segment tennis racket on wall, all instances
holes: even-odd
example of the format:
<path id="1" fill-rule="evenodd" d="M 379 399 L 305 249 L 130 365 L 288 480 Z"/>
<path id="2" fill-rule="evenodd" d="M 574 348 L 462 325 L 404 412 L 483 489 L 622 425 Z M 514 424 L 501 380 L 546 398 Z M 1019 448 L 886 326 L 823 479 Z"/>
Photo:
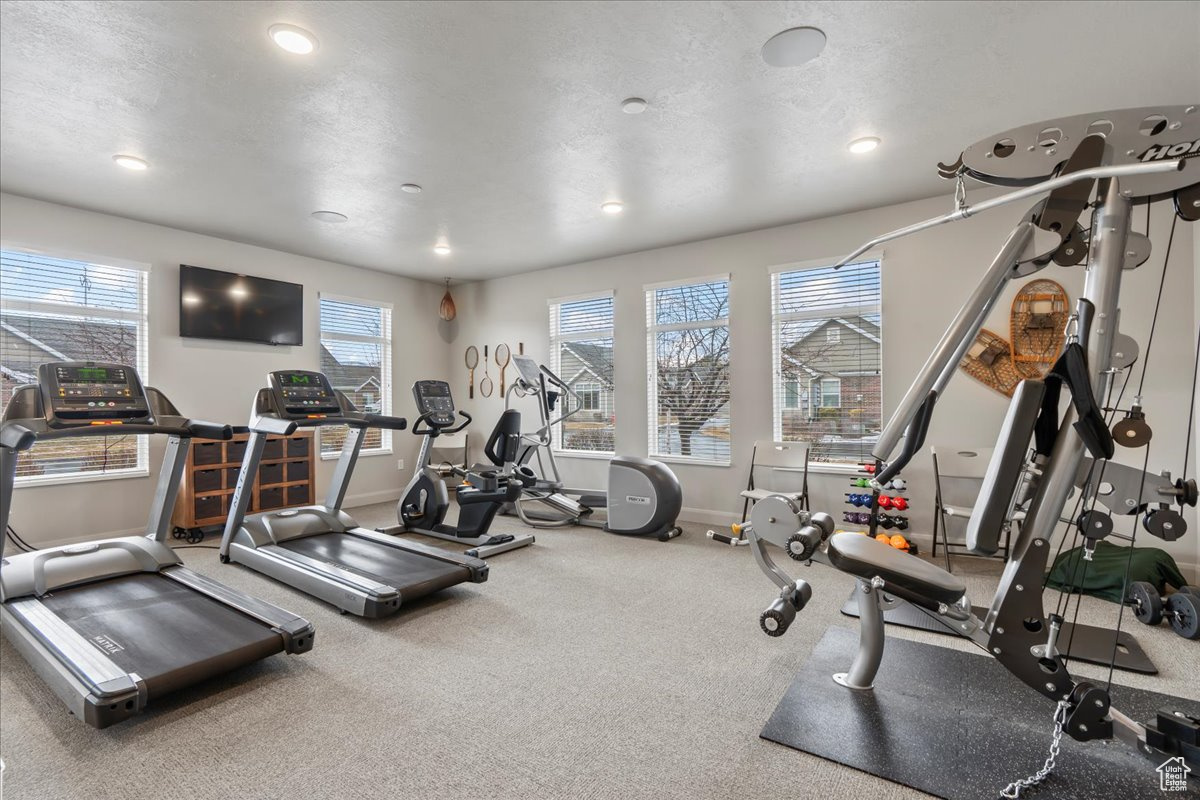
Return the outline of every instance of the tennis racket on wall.
<path id="1" fill-rule="evenodd" d="M 502 343 L 496 347 L 495 354 L 495 359 L 500 371 L 500 378 L 499 391 L 500 397 L 504 397 L 506 392 L 506 383 L 505 374 L 506 368 L 510 362 L 511 358 L 510 347 L 506 344 Z"/>
<path id="2" fill-rule="evenodd" d="M 470 346 L 466 349 L 465 356 L 465 363 L 469 373 L 469 398 L 474 400 L 475 392 L 475 369 L 478 365 L 479 355 L 477 348 L 474 346 Z"/>
<path id="3" fill-rule="evenodd" d="M 480 393 L 484 398 L 491 397 L 493 390 L 493 383 L 488 371 L 488 346 L 484 345 L 484 355 L 483 353 L 485 373 L 480 383 Z"/>

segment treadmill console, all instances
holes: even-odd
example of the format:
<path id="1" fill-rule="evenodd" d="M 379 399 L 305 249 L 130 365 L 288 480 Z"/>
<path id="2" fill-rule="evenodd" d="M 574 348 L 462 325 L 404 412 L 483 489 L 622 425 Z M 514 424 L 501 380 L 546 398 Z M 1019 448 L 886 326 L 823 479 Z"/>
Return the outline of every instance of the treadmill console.
<path id="1" fill-rule="evenodd" d="M 454 424 L 456 417 L 456 412 L 449 384 L 445 381 L 429 380 L 417 381 L 413 386 L 413 394 L 418 410 L 418 414 L 422 416 L 428 414 L 427 423 L 433 428 L 446 428 Z"/>
<path id="2" fill-rule="evenodd" d="M 288 419 L 316 419 L 327 416 L 341 416 L 342 409 L 335 391 L 323 373 L 312 371 L 290 370 L 272 372 L 269 376 L 269 382 L 279 416 Z"/>
<path id="3" fill-rule="evenodd" d="M 46 423 L 52 427 L 66 427 L 84 425 L 117 425 L 127 422 L 152 425 L 154 421 L 146 394 L 136 370 L 130 366 L 113 363 L 82 361 L 48 362 L 39 367 L 38 375 Z"/>

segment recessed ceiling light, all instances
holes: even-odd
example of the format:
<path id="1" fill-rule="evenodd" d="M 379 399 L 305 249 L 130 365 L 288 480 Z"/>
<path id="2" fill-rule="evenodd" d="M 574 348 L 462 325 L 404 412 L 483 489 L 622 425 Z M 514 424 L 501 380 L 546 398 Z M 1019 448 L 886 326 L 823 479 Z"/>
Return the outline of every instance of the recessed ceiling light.
<path id="1" fill-rule="evenodd" d="M 616 201 L 606 201 L 601 206 L 601 210 L 607 214 L 614 215 L 622 213 L 623 209 L 623 203 Z"/>
<path id="2" fill-rule="evenodd" d="M 279 23 L 271 26 L 268 31 L 271 38 L 278 46 L 286 51 L 294 54 L 305 55 L 312 53 L 317 48 L 317 38 L 311 33 L 296 26 Z"/>
<path id="3" fill-rule="evenodd" d="M 633 115 L 643 113 L 648 106 L 647 101 L 641 98 L 635 97 L 625 99 L 621 104 L 621 108 L 624 113 Z"/>
<path id="4" fill-rule="evenodd" d="M 144 171 L 148 169 L 148 163 L 142 159 L 131 155 L 123 154 L 117 154 L 112 157 L 113 161 L 118 165 L 131 170 L 140 171 Z"/>
<path id="5" fill-rule="evenodd" d="M 346 215 L 336 212 L 324 210 L 313 211 L 311 217 L 319 221 L 330 223 L 343 223 L 349 220 Z"/>
<path id="6" fill-rule="evenodd" d="M 242 299 L 250 295 L 248 290 L 242 283 L 236 283 L 228 289 L 228 294 L 237 299 Z"/>
<path id="7" fill-rule="evenodd" d="M 451 249 L 448 245 L 443 243 L 440 243 L 434 246 L 433 251 L 440 256 L 445 256 L 451 254 Z"/>
<path id="8" fill-rule="evenodd" d="M 877 148 L 881 140 L 876 137 L 864 137 L 850 142 L 848 146 L 848 150 L 853 153 L 860 154 L 866 153 L 872 151 Z"/>
<path id="9" fill-rule="evenodd" d="M 422 192 L 422 188 L 420 185 L 409 183 L 401 185 L 401 190 L 407 193 L 415 194 Z"/>
<path id="10" fill-rule="evenodd" d="M 761 56 L 768 65 L 776 67 L 792 67 L 801 65 L 818 57 L 824 49 L 827 40 L 825 34 L 817 28 L 804 26 L 785 30 L 770 38 L 762 47 Z"/>

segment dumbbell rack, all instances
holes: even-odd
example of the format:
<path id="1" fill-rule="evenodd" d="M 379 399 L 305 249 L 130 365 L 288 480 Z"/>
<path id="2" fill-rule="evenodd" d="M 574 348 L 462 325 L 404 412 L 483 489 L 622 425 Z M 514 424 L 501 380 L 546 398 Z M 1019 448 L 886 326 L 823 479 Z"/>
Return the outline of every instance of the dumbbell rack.
<path id="1" fill-rule="evenodd" d="M 917 554 L 916 546 L 905 533 L 909 528 L 909 517 L 888 513 L 894 501 L 899 501 L 898 511 L 905 511 L 912 505 L 908 495 L 908 487 L 887 489 L 882 493 L 875 493 L 865 481 L 874 473 L 873 465 L 863 465 L 859 471 L 860 477 L 850 481 L 850 491 L 845 493 L 846 503 L 855 509 L 868 509 L 864 511 L 844 511 L 843 522 L 853 525 L 867 526 L 866 534 L 874 538 L 882 527 L 885 532 L 894 530 L 904 536 L 909 546 L 908 553 Z M 904 480 L 898 475 L 893 480 Z M 862 515 L 866 515 L 866 522 L 861 519 Z M 851 518 L 854 514 L 859 518 Z"/>

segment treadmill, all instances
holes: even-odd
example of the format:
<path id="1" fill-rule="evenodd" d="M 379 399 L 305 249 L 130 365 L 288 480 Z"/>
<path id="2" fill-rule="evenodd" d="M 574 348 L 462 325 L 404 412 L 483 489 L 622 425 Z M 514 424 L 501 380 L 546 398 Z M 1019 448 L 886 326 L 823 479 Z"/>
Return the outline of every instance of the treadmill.
<path id="1" fill-rule="evenodd" d="M 6 407 L 0 433 L 0 529 L 7 530 L 19 457 L 42 441 L 88 437 L 164 434 L 169 439 L 145 534 L 54 547 L 5 556 L 0 538 L 0 624 L 6 637 L 78 718 L 99 729 L 137 714 L 161 695 L 281 652 L 304 653 L 313 647 L 314 627 L 307 620 L 187 570 L 165 539 L 191 439 L 230 439 L 230 427 L 185 419 L 163 394 L 142 384 L 134 367 L 98 362 L 55 362 L 40 366 L 37 385 L 19 386 Z"/>
<path id="2" fill-rule="evenodd" d="M 481 559 L 397 538 L 363 528 L 341 509 L 367 429 L 377 428 L 401 431 L 407 427 L 406 419 L 360 412 L 343 393 L 334 389 L 324 374 L 312 371 L 290 370 L 269 373 L 268 386 L 259 390 L 254 401 L 249 428 L 250 435 L 221 544 L 221 561 L 240 563 L 356 615 L 375 619 L 395 613 L 404 603 L 464 582 L 482 583 L 488 578 L 488 564 Z M 262 512 L 247 516 L 251 490 L 269 436 L 288 436 L 298 427 L 323 427 L 347 425 L 346 435 L 324 504 Z"/>

